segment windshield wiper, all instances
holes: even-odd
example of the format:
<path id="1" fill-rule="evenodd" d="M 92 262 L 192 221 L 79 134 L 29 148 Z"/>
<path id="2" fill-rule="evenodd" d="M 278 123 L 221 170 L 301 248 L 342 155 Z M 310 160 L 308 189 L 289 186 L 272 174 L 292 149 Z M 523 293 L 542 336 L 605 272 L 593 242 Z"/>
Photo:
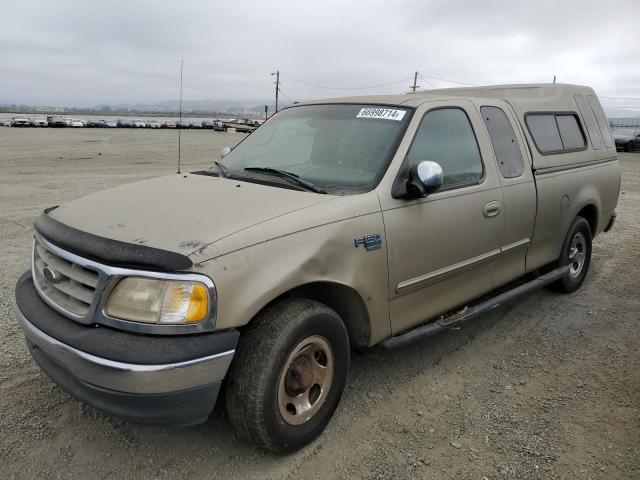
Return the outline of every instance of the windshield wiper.
<path id="1" fill-rule="evenodd" d="M 308 190 L 321 194 L 326 194 L 327 192 L 317 185 L 309 181 L 302 178 L 298 175 L 287 171 L 269 167 L 247 167 L 243 169 L 246 171 L 251 171 L 269 173 L 273 173 L 290 179 L 294 181 Z"/>
<path id="2" fill-rule="evenodd" d="M 215 165 L 217 165 L 225 178 L 230 178 L 231 176 L 231 174 L 228 168 L 220 162 L 218 161 L 214 161 Z"/>

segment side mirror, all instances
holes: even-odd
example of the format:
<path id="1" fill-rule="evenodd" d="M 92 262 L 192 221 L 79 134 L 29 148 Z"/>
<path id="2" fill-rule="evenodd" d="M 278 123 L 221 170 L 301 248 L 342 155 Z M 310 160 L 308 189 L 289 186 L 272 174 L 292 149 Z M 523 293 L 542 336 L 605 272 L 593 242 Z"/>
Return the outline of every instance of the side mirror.
<path id="1" fill-rule="evenodd" d="M 221 149 L 220 158 L 221 160 L 225 158 L 231 151 L 231 148 L 227 146 L 226 146 Z"/>
<path id="2" fill-rule="evenodd" d="M 408 180 L 406 184 L 407 193 L 412 197 L 423 197 L 438 190 L 443 185 L 443 172 L 441 167 L 437 162 L 429 161 L 423 161 L 411 167 Z"/>

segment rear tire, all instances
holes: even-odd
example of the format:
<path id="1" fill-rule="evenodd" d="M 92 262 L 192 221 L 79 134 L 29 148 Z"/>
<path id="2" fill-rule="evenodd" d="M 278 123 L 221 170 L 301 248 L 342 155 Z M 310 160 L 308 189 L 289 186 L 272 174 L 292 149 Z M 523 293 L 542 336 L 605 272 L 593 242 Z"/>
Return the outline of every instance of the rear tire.
<path id="1" fill-rule="evenodd" d="M 590 264 L 592 249 L 592 233 L 589 223 L 582 217 L 578 215 L 571 225 L 563 245 L 561 255 L 557 263 L 558 266 L 570 265 L 570 270 L 564 277 L 550 285 L 553 290 L 564 293 L 570 293 L 575 291 L 580 288 L 586 277 Z"/>
<path id="2" fill-rule="evenodd" d="M 341 398 L 348 372 L 350 351 L 347 330 L 337 313 L 323 304 L 309 299 L 286 299 L 269 306 L 260 313 L 240 339 L 235 358 L 231 366 L 226 393 L 226 407 L 229 418 L 239 436 L 273 452 L 283 452 L 295 450 L 310 442 L 322 432 L 332 416 Z"/>
<path id="3" fill-rule="evenodd" d="M 625 145 L 625 151 L 628 152 L 632 152 L 633 150 L 633 142 L 631 141 Z"/>

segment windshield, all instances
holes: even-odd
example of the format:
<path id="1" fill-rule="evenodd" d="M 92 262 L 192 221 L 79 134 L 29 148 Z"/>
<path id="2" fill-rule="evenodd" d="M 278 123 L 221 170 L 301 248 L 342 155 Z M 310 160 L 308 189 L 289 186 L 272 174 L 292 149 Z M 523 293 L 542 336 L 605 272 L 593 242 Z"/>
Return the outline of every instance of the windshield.
<path id="1" fill-rule="evenodd" d="M 618 129 L 614 130 L 613 134 L 615 135 L 626 136 L 634 136 L 636 131 L 635 129 L 631 128 L 620 128 L 622 129 Z"/>
<path id="2" fill-rule="evenodd" d="M 341 190 L 367 190 L 373 188 L 381 178 L 394 151 L 397 143 L 410 117 L 408 110 L 396 107 L 378 107 L 363 105 L 332 104 L 294 107 L 283 110 L 275 115 L 238 145 L 223 161 L 232 175 L 245 176 L 256 172 L 246 172 L 245 168 L 262 167 L 284 170 L 322 187 Z"/>

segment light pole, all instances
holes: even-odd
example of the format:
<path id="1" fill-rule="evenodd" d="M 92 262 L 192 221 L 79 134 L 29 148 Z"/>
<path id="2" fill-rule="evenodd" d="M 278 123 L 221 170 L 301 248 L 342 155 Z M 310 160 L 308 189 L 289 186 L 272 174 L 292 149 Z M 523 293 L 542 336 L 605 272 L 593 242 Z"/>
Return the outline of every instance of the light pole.
<path id="1" fill-rule="evenodd" d="M 280 81 L 279 80 L 279 69 L 275 72 L 271 73 L 272 77 L 274 75 L 276 76 L 276 80 L 275 85 L 276 85 L 275 90 L 275 113 L 279 112 L 278 111 L 278 105 L 279 85 Z"/>

